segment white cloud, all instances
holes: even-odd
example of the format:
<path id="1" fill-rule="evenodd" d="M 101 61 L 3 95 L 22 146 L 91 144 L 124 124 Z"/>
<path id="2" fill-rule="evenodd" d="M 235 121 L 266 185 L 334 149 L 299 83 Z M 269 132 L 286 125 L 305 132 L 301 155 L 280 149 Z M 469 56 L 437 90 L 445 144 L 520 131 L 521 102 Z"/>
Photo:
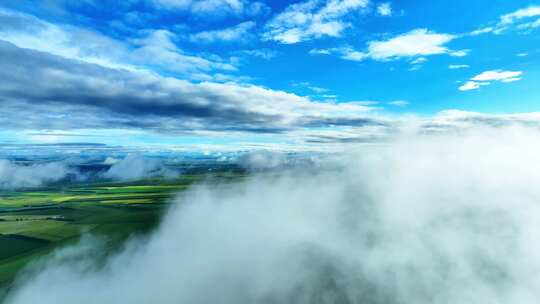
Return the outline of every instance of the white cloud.
<path id="1" fill-rule="evenodd" d="M 469 49 L 462 49 L 464 50 L 459 50 L 450 52 L 449 55 L 455 57 L 463 57 L 467 56 L 470 51 Z"/>
<path id="2" fill-rule="evenodd" d="M 444 45 L 453 40 L 456 36 L 448 34 L 441 34 L 430 31 L 426 29 L 417 29 L 390 39 L 381 41 L 372 41 L 368 43 L 368 52 L 371 58 L 378 60 L 386 60 L 404 57 L 425 56 L 449 53 L 449 49 Z"/>
<path id="3" fill-rule="evenodd" d="M 179 172 L 167 168 L 162 160 L 145 157 L 137 154 L 130 154 L 118 161 L 115 161 L 111 167 L 103 175 L 103 177 L 118 180 L 134 180 L 153 177 L 174 178 L 179 177 Z"/>
<path id="4" fill-rule="evenodd" d="M 357 51 L 351 48 L 344 48 L 342 49 L 341 50 L 342 53 L 341 58 L 343 59 L 353 61 L 363 61 L 366 57 L 367 59 L 368 55 L 362 52 Z"/>
<path id="5" fill-rule="evenodd" d="M 411 60 L 411 64 L 420 64 L 424 63 L 428 61 L 428 59 L 424 57 L 419 57 L 417 58 L 412 61 Z"/>
<path id="6" fill-rule="evenodd" d="M 529 22 L 523 23 L 517 26 L 517 27 L 519 30 L 523 30 L 525 31 L 535 29 L 539 27 L 540 27 L 540 18 L 537 19 L 537 20 Z"/>
<path id="7" fill-rule="evenodd" d="M 461 64 L 459 65 L 449 65 L 449 69 L 465 69 L 470 67 L 470 66 L 465 64 Z"/>
<path id="8" fill-rule="evenodd" d="M 519 53 L 515 55 L 518 57 L 525 57 L 529 55 L 528 53 Z"/>
<path id="9" fill-rule="evenodd" d="M 188 11 L 195 15 L 208 15 L 214 17 L 225 14 L 241 16 L 254 16 L 268 11 L 269 9 L 264 3 L 256 1 L 244 0 L 152 0 L 156 7 L 172 10 Z"/>
<path id="10" fill-rule="evenodd" d="M 325 55 L 338 54 L 342 59 L 351 61 L 355 61 L 359 62 L 364 60 L 369 57 L 368 54 L 358 51 L 353 48 L 349 46 L 343 46 L 343 47 L 324 49 L 311 49 L 309 52 L 310 55 Z"/>
<path id="11" fill-rule="evenodd" d="M 196 33 L 190 35 L 190 40 L 194 42 L 201 42 L 203 43 L 208 42 L 223 41 L 230 42 L 232 41 L 236 42 L 245 40 L 251 35 L 250 30 L 255 27 L 256 23 L 252 21 L 247 21 L 236 25 L 232 27 L 227 28 L 218 30 L 206 31 Z"/>
<path id="12" fill-rule="evenodd" d="M 13 26 L 6 22 L 0 29 L 0 39 L 14 44 L 22 48 L 27 48 L 49 53 L 67 58 L 81 60 L 91 63 L 99 64 L 107 67 L 116 68 L 133 69 L 129 64 L 119 63 L 119 58 L 126 54 L 128 48 L 124 44 L 118 41 L 91 31 L 67 25 L 64 27 L 44 21 L 36 17 L 26 14 L 9 10 L 0 9 L 0 18 L 5 19 L 12 20 Z M 22 24 L 26 26 L 19 26 Z"/>
<path id="13" fill-rule="evenodd" d="M 504 81 L 506 80 L 519 78 L 523 73 L 524 72 L 518 71 L 508 71 L 498 70 L 494 70 L 492 71 L 486 71 L 476 76 L 471 79 L 473 81 Z"/>
<path id="14" fill-rule="evenodd" d="M 20 164 L 4 159 L 0 159 L 0 189 L 9 189 L 27 187 L 36 187 L 44 185 L 44 184 L 61 180 L 65 178 L 70 174 L 76 175 L 77 171 L 70 169 L 64 162 L 57 162 L 39 163 L 28 165 Z"/>
<path id="15" fill-rule="evenodd" d="M 420 56 L 426 56 L 442 54 L 448 54 L 454 56 L 459 56 L 466 55 L 467 50 L 451 51 L 444 45 L 457 37 L 449 34 L 441 34 L 430 31 L 426 29 L 417 29 L 394 37 L 387 40 L 373 41 L 368 42 L 368 47 L 366 52 L 358 51 L 349 46 L 337 48 L 321 49 L 312 49 L 310 52 L 311 55 L 323 54 L 327 55 L 332 54 L 338 54 L 343 59 L 355 61 L 361 61 L 370 58 L 374 60 L 381 61 L 397 60 L 403 58 L 412 58 L 417 57 L 413 62 L 421 63 L 428 59 Z"/>
<path id="16" fill-rule="evenodd" d="M 540 112 L 536 112 L 509 114 L 491 114 L 474 112 L 457 110 L 446 110 L 438 113 L 433 117 L 424 122 L 423 129 L 442 132 L 446 132 L 450 130 L 461 129 L 463 130 L 478 127 L 483 128 L 491 126 L 493 127 L 516 126 L 526 126 L 535 128 L 540 125 Z"/>
<path id="17" fill-rule="evenodd" d="M 196 75 L 218 70 L 227 71 L 235 71 L 237 67 L 233 64 L 225 61 L 216 55 L 206 58 L 186 54 L 180 49 L 176 45 L 173 41 L 174 34 L 166 30 L 156 30 L 148 32 L 144 38 L 132 41 L 136 47 L 129 55 L 132 61 L 139 65 L 155 65 L 169 71 L 177 72 L 187 74 L 194 77 L 201 77 Z"/>
<path id="18" fill-rule="evenodd" d="M 299 3 L 292 4 L 266 24 L 266 31 L 262 37 L 267 40 L 274 40 L 286 44 L 293 44 L 303 41 L 310 40 L 326 36 L 331 37 L 339 37 L 345 28 L 352 25 L 343 19 L 349 14 L 360 9 L 365 8 L 368 4 L 369 0 L 331 0 L 320 6 L 320 1 L 314 0 L 310 0 Z"/>
<path id="19" fill-rule="evenodd" d="M 272 169 L 276 169 L 285 165 L 287 165 L 287 156 L 283 153 L 266 150 L 255 150 L 242 155 L 237 160 L 238 164 L 243 167 L 255 171 Z"/>
<path id="20" fill-rule="evenodd" d="M 467 82 L 458 88 L 461 91 L 466 91 L 479 89 L 482 86 L 488 85 L 491 83 L 479 82 L 469 81 Z"/>
<path id="21" fill-rule="evenodd" d="M 540 16 L 540 6 L 531 6 L 526 8 L 520 9 L 512 13 L 507 14 L 500 17 L 500 23 L 504 25 L 508 25 L 513 24 L 524 18 L 529 18 L 533 17 Z"/>
<path id="22" fill-rule="evenodd" d="M 410 102 L 403 100 L 397 100 L 393 101 L 387 103 L 390 105 L 391 105 L 399 107 L 404 107 L 409 105 L 410 103 Z"/>
<path id="23" fill-rule="evenodd" d="M 482 86 L 486 86 L 491 84 L 491 82 L 496 81 L 500 82 L 507 83 L 513 82 L 521 80 L 522 71 L 511 71 L 495 70 L 490 71 L 486 71 L 480 74 L 473 77 L 467 82 L 463 85 L 459 87 L 459 90 L 464 91 L 474 90 L 478 89 Z"/>
<path id="24" fill-rule="evenodd" d="M 19 47 L 45 52 L 63 57 L 82 61 L 116 69 L 124 69 L 132 71 L 145 69 L 149 66 L 157 66 L 166 71 L 182 74 L 183 77 L 199 79 L 215 71 L 236 71 L 234 62 L 215 55 L 199 56 L 188 54 L 174 44 L 175 35 L 171 32 L 166 30 L 151 30 L 139 32 L 141 38 L 121 41 L 110 38 L 99 33 L 67 25 L 58 25 L 50 23 L 29 15 L 0 9 L 0 16 L 12 18 L 21 24 L 27 24 L 27 27 L 11 27 L 7 26 L 0 28 L 0 39 L 14 44 Z"/>
<path id="25" fill-rule="evenodd" d="M 392 8 L 390 3 L 388 2 L 384 3 L 382 3 L 377 6 L 377 13 L 381 16 L 391 16 L 392 14 Z"/>
<path id="26" fill-rule="evenodd" d="M 311 83 L 307 82 L 292 82 L 291 85 L 296 88 L 306 89 L 320 95 L 321 96 L 323 96 L 319 94 L 327 93 L 329 91 L 328 89 L 313 85 Z"/>
<path id="27" fill-rule="evenodd" d="M 245 54 L 252 56 L 261 58 L 267 60 L 274 58 L 278 55 L 278 52 L 274 50 L 263 48 L 265 49 L 260 49 L 246 50 L 240 51 L 240 53 Z"/>
<path id="28" fill-rule="evenodd" d="M 107 69 L 93 64 L 72 61 L 40 52 L 20 49 L 8 43 L 0 43 L 0 58 L 18 58 L 16 62 L 9 60 L 0 60 L 0 79 L 10 85 L 0 88 L 0 99 L 4 101 L 0 110 L 0 126 L 14 128 L 59 129 L 72 129 L 121 128 L 150 129 L 167 133 L 190 130 L 222 130 L 226 133 L 231 131 L 268 133 L 306 127 L 322 127 L 330 125 L 361 125 L 375 122 L 366 117 L 373 107 L 350 102 L 317 102 L 307 97 L 257 86 L 237 83 L 195 82 L 160 76 L 154 73 Z M 24 122 L 13 117 L 20 111 L 25 111 L 27 118 Z M 48 117 L 59 117 L 62 119 L 45 119 Z M 35 79 L 48 79 L 37 83 Z M 32 92 L 31 97 L 27 93 L 30 87 Z"/>
<path id="29" fill-rule="evenodd" d="M 540 6 L 534 5 L 526 8 L 519 9 L 511 13 L 500 16 L 499 21 L 495 25 L 486 27 L 473 31 L 469 34 L 474 36 L 487 33 L 500 34 L 508 30 L 513 29 L 517 29 L 523 31 L 531 30 L 540 27 Z"/>
<path id="30" fill-rule="evenodd" d="M 494 28 L 492 27 L 484 27 L 486 28 L 481 28 L 473 31 L 469 33 L 469 35 L 475 36 L 487 33 L 490 33 L 494 31 Z"/>
<path id="31" fill-rule="evenodd" d="M 311 49 L 309 52 L 310 55 L 321 55 L 321 54 L 325 55 L 329 55 L 333 52 L 332 51 L 331 49 Z"/>
<path id="32" fill-rule="evenodd" d="M 535 243 L 540 237 L 539 179 L 540 147 L 537 130 L 509 128 L 492 130 L 475 129 L 468 132 L 437 135 L 404 136 L 383 146 L 361 148 L 326 162 L 332 170 L 305 170 L 244 178 L 225 186 L 201 185 L 183 193 L 167 211 L 160 226 L 144 237 L 131 238 L 127 244 L 109 255 L 97 241 L 87 238 L 54 253 L 28 271 L 9 291 L 8 304 L 123 303 L 137 304 L 208 303 L 395 303 L 404 298 L 409 303 L 505 303 L 536 304 L 538 299 L 533 287 L 539 285 L 540 249 Z"/>

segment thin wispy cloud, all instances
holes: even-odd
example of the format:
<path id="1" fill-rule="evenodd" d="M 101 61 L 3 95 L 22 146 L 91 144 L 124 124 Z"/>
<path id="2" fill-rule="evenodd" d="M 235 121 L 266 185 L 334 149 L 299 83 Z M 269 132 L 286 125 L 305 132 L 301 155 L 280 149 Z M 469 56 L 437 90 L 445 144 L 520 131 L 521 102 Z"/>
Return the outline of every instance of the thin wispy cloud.
<path id="1" fill-rule="evenodd" d="M 232 27 L 217 30 L 198 32 L 189 36 L 189 39 L 194 42 L 203 43 L 209 43 L 218 41 L 231 42 L 241 42 L 248 39 L 252 35 L 251 31 L 256 24 L 255 22 L 251 21 L 245 21 L 247 22 L 240 23 Z"/>
<path id="2" fill-rule="evenodd" d="M 293 4 L 274 17 L 266 25 L 266 30 L 263 35 L 264 39 L 277 41 L 286 44 L 291 44 L 323 37 L 340 37 L 345 29 L 353 25 L 345 19 L 348 15 L 367 7 L 369 1 L 365 0 L 332 0 L 320 5 L 320 1 L 312 0 L 302 2 Z"/>
<path id="3" fill-rule="evenodd" d="M 180 11 L 186 11 L 196 15 L 203 16 L 207 15 L 210 17 L 222 14 L 237 15 L 244 15 L 251 16 L 266 12 L 268 10 L 268 6 L 262 2 L 246 0 L 151 0 L 152 3 L 159 8 L 164 9 Z"/>
<path id="4" fill-rule="evenodd" d="M 476 90 L 484 86 L 488 86 L 493 82 L 497 82 L 508 83 L 517 81 L 521 80 L 521 77 L 523 73 L 522 71 L 513 71 L 495 70 L 490 71 L 486 71 L 473 77 L 459 88 L 460 91 L 465 91 Z"/>
<path id="5" fill-rule="evenodd" d="M 167 30 L 142 30 L 139 38 L 126 41 L 119 41 L 96 32 L 86 30 L 68 25 L 56 25 L 29 15 L 0 9 L 0 15 L 11 20 L 15 24 L 27 24 L 27 27 L 9 26 L 1 28 L 2 40 L 13 43 L 19 47 L 37 50 L 68 58 L 116 69 L 139 70 L 149 66 L 157 66 L 165 70 L 196 79 L 203 78 L 206 74 L 211 79 L 210 73 L 216 71 L 232 72 L 237 69 L 233 62 L 215 55 L 211 56 L 199 56 L 185 52 L 175 44 L 176 35 L 172 32 Z"/>
<path id="6" fill-rule="evenodd" d="M 481 28 L 477 29 L 470 33 L 470 34 L 474 36 L 487 33 L 500 34 L 512 29 L 517 30 L 524 32 L 536 29 L 536 28 L 540 27 L 540 6 L 534 5 L 528 7 L 519 9 L 513 12 L 500 16 L 499 21 L 494 25 Z"/>
<path id="7" fill-rule="evenodd" d="M 449 69 L 466 69 L 470 67 L 469 65 L 463 64 L 455 64 L 453 65 L 448 65 Z"/>

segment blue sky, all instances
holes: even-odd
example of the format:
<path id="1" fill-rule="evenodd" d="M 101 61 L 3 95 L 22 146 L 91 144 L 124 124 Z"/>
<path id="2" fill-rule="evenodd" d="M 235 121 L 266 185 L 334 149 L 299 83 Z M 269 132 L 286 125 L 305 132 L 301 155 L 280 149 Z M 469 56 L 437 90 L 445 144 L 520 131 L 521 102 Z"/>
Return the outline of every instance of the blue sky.
<path id="1" fill-rule="evenodd" d="M 7 1 L 0 3 L 0 69 L 4 84 L 0 85 L 1 115 L 0 143 L 18 143 L 87 141 L 124 145 L 162 145 L 176 147 L 229 149 L 255 147 L 286 148 L 331 146 L 336 143 L 369 141 L 390 134 L 406 122 L 412 121 L 426 128 L 477 122 L 536 121 L 540 105 L 540 4 L 533 1 L 405 1 L 345 0 L 271 1 L 229 0 L 29 1 Z"/>

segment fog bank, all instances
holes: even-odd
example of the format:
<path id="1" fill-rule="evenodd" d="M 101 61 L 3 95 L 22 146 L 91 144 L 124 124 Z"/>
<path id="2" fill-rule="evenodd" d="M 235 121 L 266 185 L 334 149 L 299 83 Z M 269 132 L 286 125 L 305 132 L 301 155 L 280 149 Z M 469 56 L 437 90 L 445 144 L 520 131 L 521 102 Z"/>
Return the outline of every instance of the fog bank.
<path id="1" fill-rule="evenodd" d="M 341 170 L 325 170 L 318 173 L 295 172 L 276 176 L 257 176 L 233 186 L 201 185 L 190 191 L 170 211 L 158 230 L 146 239 L 133 240 L 126 248 L 103 264 L 94 262 L 93 257 L 99 242 L 84 238 L 80 245 L 64 249 L 50 258 L 46 264 L 29 270 L 19 281 L 7 300 L 9 304 L 114 303 L 307 303 L 412 303 L 416 304 L 485 303 L 537 303 L 540 298 L 540 189 L 540 137 L 538 131 L 521 128 L 476 130 L 453 135 L 405 136 L 385 146 L 361 147 L 335 162 L 334 167 Z"/>
<path id="2" fill-rule="evenodd" d="M 76 174 L 76 172 L 68 167 L 64 162 L 52 162 L 27 165 L 18 164 L 8 160 L 0 159 L 0 189 L 9 189 L 27 187 L 36 187 L 41 186 L 47 183 L 54 182 L 64 179 L 70 174 Z"/>
<path id="3" fill-rule="evenodd" d="M 179 173 L 166 168 L 163 160 L 145 157 L 143 155 L 135 154 L 128 154 L 125 158 L 113 162 L 111 158 L 106 159 L 105 163 L 112 163 L 112 165 L 103 175 L 103 177 L 112 179 L 125 181 L 128 180 L 135 180 L 145 178 L 157 177 L 170 178 L 175 178 L 179 176 Z"/>

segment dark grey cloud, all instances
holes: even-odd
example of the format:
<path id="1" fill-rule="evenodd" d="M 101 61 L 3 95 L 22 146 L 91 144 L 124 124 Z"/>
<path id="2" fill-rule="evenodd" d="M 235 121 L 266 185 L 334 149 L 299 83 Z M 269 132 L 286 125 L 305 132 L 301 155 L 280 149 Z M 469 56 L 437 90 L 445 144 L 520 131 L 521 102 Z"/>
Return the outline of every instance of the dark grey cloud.
<path id="1" fill-rule="evenodd" d="M 0 122 L 6 127 L 19 128 L 23 127 L 68 129 L 79 128 L 136 128 L 171 132 L 185 130 L 230 130 L 271 133 L 282 132 L 296 128 L 332 125 L 368 125 L 385 123 L 372 119 L 363 118 L 368 108 L 362 105 L 318 103 L 296 95 L 255 86 L 229 83 L 192 82 L 158 76 L 149 72 L 114 69 L 27 49 L 20 48 L 7 42 L 0 42 L 0 98 L 2 105 Z M 27 120 L 23 122 L 15 118 L 23 112 Z"/>

